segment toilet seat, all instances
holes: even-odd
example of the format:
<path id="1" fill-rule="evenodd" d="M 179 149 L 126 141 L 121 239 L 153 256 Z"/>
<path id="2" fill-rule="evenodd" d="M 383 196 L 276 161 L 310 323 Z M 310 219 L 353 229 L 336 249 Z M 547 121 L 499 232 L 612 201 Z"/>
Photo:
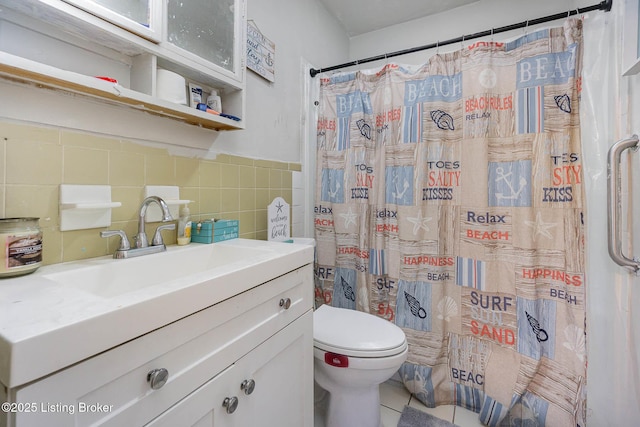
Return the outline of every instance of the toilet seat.
<path id="1" fill-rule="evenodd" d="M 406 337 L 402 329 L 390 322 L 373 315 L 355 310 L 336 308 L 325 304 L 314 311 L 314 347 L 323 351 L 352 357 L 369 358 L 391 357 L 405 352 L 407 347 Z"/>

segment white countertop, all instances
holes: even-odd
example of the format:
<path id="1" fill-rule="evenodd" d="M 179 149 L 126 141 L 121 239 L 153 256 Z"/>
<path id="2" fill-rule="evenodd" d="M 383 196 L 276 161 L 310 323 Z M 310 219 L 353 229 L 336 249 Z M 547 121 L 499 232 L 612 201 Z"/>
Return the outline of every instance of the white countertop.
<path id="1" fill-rule="evenodd" d="M 16 387 L 73 364 L 231 297 L 314 261 L 312 246 L 243 239 L 235 239 L 210 245 L 193 243 L 187 246 L 170 246 L 166 252 L 118 261 L 109 256 L 42 267 L 32 274 L 15 278 L 0 279 L 0 382 L 8 387 Z M 205 261 L 197 265 L 188 265 L 198 261 L 214 249 L 218 255 L 228 254 L 221 264 L 210 268 Z M 110 272 L 114 277 L 113 289 L 94 283 L 110 281 Z M 159 268 L 149 268 L 155 263 Z M 97 270 L 102 276 L 94 276 Z"/>

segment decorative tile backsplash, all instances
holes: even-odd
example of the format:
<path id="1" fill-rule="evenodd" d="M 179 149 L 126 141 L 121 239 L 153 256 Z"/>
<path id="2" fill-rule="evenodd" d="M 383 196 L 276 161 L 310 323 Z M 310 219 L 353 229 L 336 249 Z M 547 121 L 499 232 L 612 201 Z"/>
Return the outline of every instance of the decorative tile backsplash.
<path id="1" fill-rule="evenodd" d="M 253 159 L 219 153 L 214 160 L 176 156 L 161 148 L 149 147 L 129 141 L 59 129 L 0 122 L 0 217 L 39 217 L 44 236 L 44 265 L 106 255 L 115 251 L 116 239 L 104 239 L 99 236 L 100 229 L 69 231 L 61 232 L 59 228 L 58 194 L 60 184 L 91 184 L 112 186 L 112 200 L 122 201 L 122 206 L 113 210 L 111 229 L 122 229 L 130 236 L 136 234 L 138 209 L 143 198 L 145 185 L 179 185 L 181 198 L 196 201 L 189 205 L 193 220 L 216 218 L 240 220 L 240 237 L 267 240 L 267 206 L 277 195 L 292 203 L 292 172 L 301 170 L 300 164 Z M 175 233 L 165 232 L 165 243 L 175 245 Z M 150 224 L 147 233 L 152 233 L 158 224 Z"/>

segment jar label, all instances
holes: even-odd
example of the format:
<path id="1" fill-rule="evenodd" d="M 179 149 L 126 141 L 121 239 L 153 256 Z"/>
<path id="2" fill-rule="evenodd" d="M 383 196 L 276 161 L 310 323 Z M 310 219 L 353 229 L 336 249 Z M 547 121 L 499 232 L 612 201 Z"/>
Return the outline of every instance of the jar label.
<path id="1" fill-rule="evenodd" d="M 12 235 L 7 236 L 6 241 L 6 268 L 9 269 L 22 267 L 43 262 L 42 261 L 42 233 L 35 233 L 33 234 L 16 236 Z"/>

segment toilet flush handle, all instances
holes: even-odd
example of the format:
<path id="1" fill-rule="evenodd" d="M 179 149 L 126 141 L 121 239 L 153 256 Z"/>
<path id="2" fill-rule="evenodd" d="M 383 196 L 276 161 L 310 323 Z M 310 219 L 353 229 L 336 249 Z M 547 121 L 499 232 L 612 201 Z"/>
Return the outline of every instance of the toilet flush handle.
<path id="1" fill-rule="evenodd" d="M 339 368 L 347 368 L 349 365 L 349 357 L 345 355 L 329 352 L 325 352 L 324 356 L 324 360 L 326 364 Z"/>
<path id="2" fill-rule="evenodd" d="M 285 309 L 285 310 L 290 308 L 291 304 L 291 299 L 289 298 L 284 298 L 280 300 L 279 305 L 280 307 Z"/>

